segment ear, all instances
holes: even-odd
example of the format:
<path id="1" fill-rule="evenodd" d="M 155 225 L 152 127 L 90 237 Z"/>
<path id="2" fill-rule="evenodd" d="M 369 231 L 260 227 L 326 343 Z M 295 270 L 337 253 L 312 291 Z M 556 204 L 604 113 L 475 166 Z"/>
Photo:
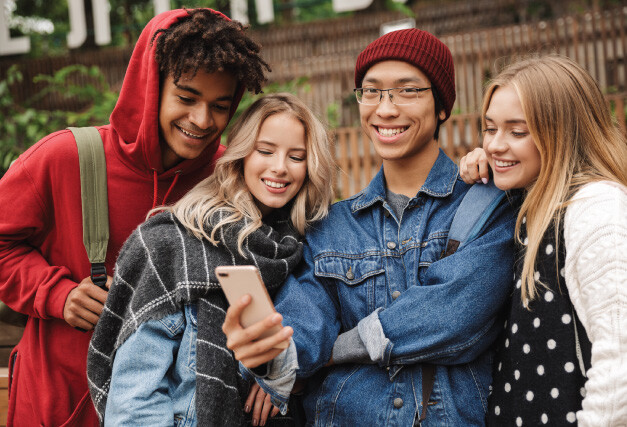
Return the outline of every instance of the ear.
<path id="1" fill-rule="evenodd" d="M 438 117 L 442 122 L 446 117 L 446 112 L 443 108 L 438 115 Z"/>

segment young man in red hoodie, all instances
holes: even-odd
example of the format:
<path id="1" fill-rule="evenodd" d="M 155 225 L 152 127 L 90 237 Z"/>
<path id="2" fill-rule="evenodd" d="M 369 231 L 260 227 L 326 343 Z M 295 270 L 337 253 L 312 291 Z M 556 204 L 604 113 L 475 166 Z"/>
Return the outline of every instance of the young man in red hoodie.
<path id="1" fill-rule="evenodd" d="M 131 58 L 119 98 L 108 125 L 97 127 L 103 141 L 106 159 L 110 234 L 105 265 L 111 275 L 115 259 L 124 241 L 152 207 L 177 200 L 194 185 L 213 171 L 214 161 L 224 152 L 219 138 L 235 111 L 245 89 L 259 92 L 269 66 L 259 56 L 260 47 L 245 34 L 242 25 L 211 9 L 166 11 L 152 19 L 141 34 Z M 11 354 L 8 426 L 97 426 L 98 420 L 89 395 L 86 376 L 86 356 L 91 334 L 76 329 L 91 330 L 98 321 L 107 293 L 93 284 L 90 278 L 90 264 L 83 244 L 79 166 L 76 142 L 68 129 L 47 136 L 24 153 L 0 181 L 0 299 L 13 309 L 29 316 L 22 340 Z"/>

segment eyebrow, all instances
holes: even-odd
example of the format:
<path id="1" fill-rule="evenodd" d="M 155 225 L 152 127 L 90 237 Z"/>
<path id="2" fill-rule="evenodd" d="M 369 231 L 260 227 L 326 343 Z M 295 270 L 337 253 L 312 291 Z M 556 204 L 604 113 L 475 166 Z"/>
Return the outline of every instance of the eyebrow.
<path id="1" fill-rule="evenodd" d="M 505 120 L 505 123 L 508 124 L 527 124 L 526 120 L 522 119 L 508 119 L 510 120 Z M 488 121 L 494 122 L 495 121 L 491 118 L 487 116 L 485 116 L 485 120 Z"/>
<path id="2" fill-rule="evenodd" d="M 394 84 L 417 83 L 426 83 L 419 77 L 404 77 L 394 81 Z M 376 78 L 369 77 L 365 78 L 364 78 L 363 82 L 371 83 L 376 84 L 380 84 L 381 82 L 382 81 Z"/>
<path id="3" fill-rule="evenodd" d="M 197 96 L 202 96 L 202 93 L 196 89 L 190 86 L 179 84 L 174 85 L 179 89 L 185 91 L 189 92 Z M 224 96 L 220 97 L 216 100 L 218 101 L 231 101 L 233 100 L 233 96 L 226 95 Z"/>
<path id="4" fill-rule="evenodd" d="M 261 143 L 262 144 L 266 144 L 275 147 L 277 146 L 277 144 L 273 142 L 265 140 L 257 140 L 256 142 L 257 144 Z M 293 148 L 289 150 L 292 151 L 301 151 L 306 153 L 306 148 Z"/>

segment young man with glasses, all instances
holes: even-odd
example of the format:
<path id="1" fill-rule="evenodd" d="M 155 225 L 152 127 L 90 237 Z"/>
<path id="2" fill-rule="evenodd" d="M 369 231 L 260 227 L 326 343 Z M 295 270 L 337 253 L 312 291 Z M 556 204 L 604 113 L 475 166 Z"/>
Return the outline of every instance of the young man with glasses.
<path id="1" fill-rule="evenodd" d="M 413 425 L 423 420 L 422 425 L 483 425 L 491 376 L 491 345 L 504 324 L 497 319 L 508 295 L 512 272 L 514 211 L 507 201 L 500 204 L 477 237 L 449 256 L 443 256 L 452 219 L 469 187 L 459 178 L 457 166 L 437 146 L 438 126 L 449 117 L 455 98 L 453 61 L 449 49 L 434 36 L 417 28 L 389 33 L 370 44 L 357 58 L 355 81 L 362 126 L 384 163 L 379 173 L 362 192 L 334 205 L 329 216 L 308 233 L 302 266 L 288 281 L 277 297 L 276 310 L 283 315 L 284 330 L 261 342 L 250 341 L 281 316 L 276 316 L 243 331 L 237 320 L 247 298 L 230 308 L 224 327 L 231 348 L 245 367 L 254 368 L 275 357 L 258 381 L 271 394 L 273 403 L 284 408 L 295 377 L 309 378 L 304 402 L 308 420 L 315 425 Z M 271 346 L 291 337 L 289 349 L 281 354 Z"/>

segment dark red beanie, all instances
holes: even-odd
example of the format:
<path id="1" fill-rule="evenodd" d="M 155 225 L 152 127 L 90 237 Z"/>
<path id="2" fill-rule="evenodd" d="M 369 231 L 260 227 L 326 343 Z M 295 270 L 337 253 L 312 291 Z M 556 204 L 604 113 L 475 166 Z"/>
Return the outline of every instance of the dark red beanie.
<path id="1" fill-rule="evenodd" d="M 358 56 L 355 69 L 355 87 L 361 87 L 362 80 L 369 68 L 379 62 L 387 60 L 397 60 L 406 62 L 420 69 L 429 79 L 432 85 L 436 87 L 441 98 L 446 115 L 445 120 L 449 117 L 456 97 L 453 59 L 448 47 L 433 35 L 425 31 L 417 29 L 406 29 L 387 33 L 369 44 Z"/>

